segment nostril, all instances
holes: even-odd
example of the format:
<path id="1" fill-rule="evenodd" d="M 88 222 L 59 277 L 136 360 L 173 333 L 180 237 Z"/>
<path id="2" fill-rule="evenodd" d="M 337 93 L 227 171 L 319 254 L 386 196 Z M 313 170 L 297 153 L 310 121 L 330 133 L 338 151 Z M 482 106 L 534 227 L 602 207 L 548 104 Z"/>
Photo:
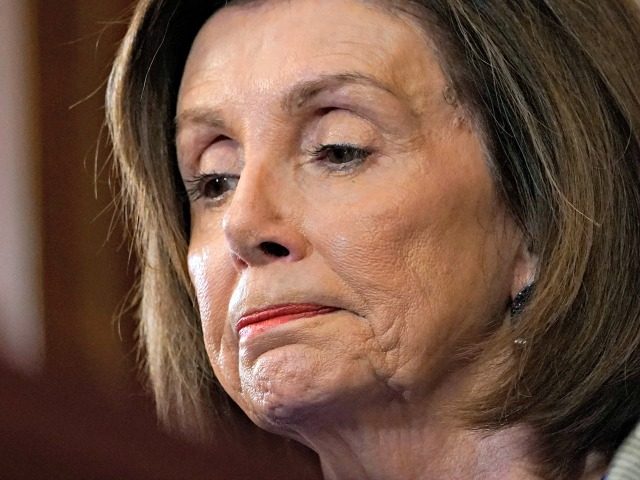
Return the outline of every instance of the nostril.
<path id="1" fill-rule="evenodd" d="M 260 245 L 260 249 L 266 254 L 270 256 L 279 257 L 285 257 L 289 255 L 289 250 L 285 247 L 277 243 L 273 242 L 262 242 Z"/>

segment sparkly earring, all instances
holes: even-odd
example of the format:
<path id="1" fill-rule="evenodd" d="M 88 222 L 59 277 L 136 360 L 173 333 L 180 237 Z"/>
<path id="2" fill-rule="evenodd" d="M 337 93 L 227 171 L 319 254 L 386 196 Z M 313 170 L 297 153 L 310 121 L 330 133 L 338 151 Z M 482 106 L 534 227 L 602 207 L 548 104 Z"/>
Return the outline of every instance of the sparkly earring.
<path id="1" fill-rule="evenodd" d="M 532 294 L 534 289 L 535 284 L 531 283 L 523 288 L 514 298 L 511 303 L 511 316 L 512 320 L 521 313 Z M 514 344 L 519 346 L 523 346 L 527 343 L 526 339 L 519 337 L 514 340 Z"/>
<path id="2" fill-rule="evenodd" d="M 512 317 L 516 316 L 521 313 L 530 297 L 533 292 L 534 288 L 534 283 L 531 283 L 523 288 L 514 298 L 511 303 L 511 315 Z"/>

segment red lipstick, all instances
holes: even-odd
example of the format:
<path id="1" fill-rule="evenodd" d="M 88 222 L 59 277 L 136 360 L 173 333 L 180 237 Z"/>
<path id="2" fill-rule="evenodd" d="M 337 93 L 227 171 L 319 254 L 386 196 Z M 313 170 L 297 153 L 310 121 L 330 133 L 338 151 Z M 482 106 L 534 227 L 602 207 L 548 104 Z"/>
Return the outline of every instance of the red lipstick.
<path id="1" fill-rule="evenodd" d="M 241 333 L 242 329 L 246 332 L 260 330 L 301 318 L 330 313 L 340 309 L 337 308 L 314 304 L 282 304 L 268 307 L 264 309 L 253 311 L 242 316 L 236 326 L 237 333 Z"/>

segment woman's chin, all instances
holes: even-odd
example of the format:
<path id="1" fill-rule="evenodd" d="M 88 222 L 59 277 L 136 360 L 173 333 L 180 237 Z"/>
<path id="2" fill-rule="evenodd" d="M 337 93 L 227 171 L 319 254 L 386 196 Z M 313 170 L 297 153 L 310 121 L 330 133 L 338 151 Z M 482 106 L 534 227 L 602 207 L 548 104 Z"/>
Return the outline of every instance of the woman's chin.
<path id="1" fill-rule="evenodd" d="M 264 353 L 252 364 L 241 366 L 240 372 L 241 390 L 241 398 L 237 399 L 240 406 L 256 425 L 272 432 L 287 435 L 305 426 L 312 427 L 314 423 L 323 423 L 330 418 L 337 418 L 354 407 L 354 398 L 367 398 L 362 392 L 375 390 L 372 385 L 373 377 L 362 371 L 360 365 L 326 355 L 314 355 L 305 347 L 288 346 Z"/>

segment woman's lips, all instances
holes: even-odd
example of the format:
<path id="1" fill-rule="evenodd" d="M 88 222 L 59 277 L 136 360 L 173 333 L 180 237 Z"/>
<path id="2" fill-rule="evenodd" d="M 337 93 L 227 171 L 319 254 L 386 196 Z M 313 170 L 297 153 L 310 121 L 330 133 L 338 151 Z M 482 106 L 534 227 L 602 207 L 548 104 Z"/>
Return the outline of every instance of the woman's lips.
<path id="1" fill-rule="evenodd" d="M 314 304 L 285 304 L 271 307 L 250 313 L 242 316 L 237 324 L 236 329 L 239 334 L 243 335 L 252 331 L 261 330 L 297 319 L 330 313 L 340 309 L 338 308 Z"/>

